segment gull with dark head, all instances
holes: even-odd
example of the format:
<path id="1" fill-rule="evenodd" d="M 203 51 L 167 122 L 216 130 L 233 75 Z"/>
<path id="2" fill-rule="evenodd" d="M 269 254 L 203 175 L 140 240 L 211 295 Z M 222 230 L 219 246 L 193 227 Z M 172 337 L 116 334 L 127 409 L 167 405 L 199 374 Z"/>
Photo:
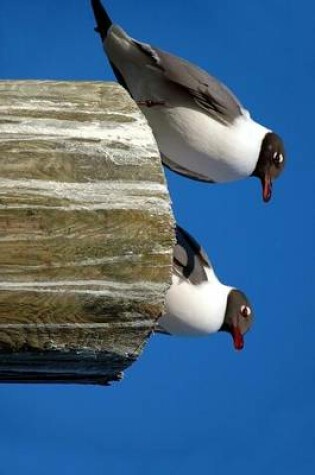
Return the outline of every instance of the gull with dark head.
<path id="1" fill-rule="evenodd" d="M 164 164 L 175 172 L 197 180 L 213 183 L 224 183 L 253 176 L 259 178 L 262 184 L 264 202 L 270 201 L 273 180 L 279 176 L 285 164 L 285 151 L 281 138 L 271 130 L 255 121 L 231 91 L 215 78 L 196 66 L 178 57 L 145 43 L 140 42 L 132 38 L 121 28 L 113 23 L 99 0 L 91 0 L 97 25 L 96 30 L 100 35 L 103 46 L 117 79 L 127 90 L 145 114 L 155 136 Z"/>
<path id="2" fill-rule="evenodd" d="M 240 350 L 244 347 L 244 334 L 250 329 L 253 319 L 253 312 L 250 302 L 243 292 L 233 287 L 222 284 L 218 279 L 205 252 L 189 233 L 177 225 L 176 230 L 176 236 L 177 242 L 174 249 L 172 283 L 166 295 L 165 313 L 158 321 L 157 331 L 171 335 L 186 336 L 203 336 L 222 331 L 228 332 L 232 335 L 235 349 Z"/>

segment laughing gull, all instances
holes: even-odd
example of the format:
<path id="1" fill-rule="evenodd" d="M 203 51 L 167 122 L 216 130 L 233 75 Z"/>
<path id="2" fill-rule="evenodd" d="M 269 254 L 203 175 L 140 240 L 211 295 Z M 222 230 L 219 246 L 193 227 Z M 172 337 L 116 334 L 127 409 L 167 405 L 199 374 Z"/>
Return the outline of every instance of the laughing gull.
<path id="1" fill-rule="evenodd" d="M 190 234 L 177 225 L 176 230 L 176 236 L 177 242 L 174 249 L 172 283 L 166 295 L 165 308 L 165 314 L 159 319 L 156 331 L 172 335 L 185 336 L 199 336 L 208 335 L 221 330 L 232 334 L 235 349 L 241 350 L 244 345 L 244 335 L 252 326 L 253 312 L 248 299 L 243 292 L 232 287 L 224 285 L 218 280 L 207 256 L 203 250 Z"/>
<path id="2" fill-rule="evenodd" d="M 117 79 L 127 90 L 146 116 L 156 139 L 164 165 L 176 172 L 196 180 L 214 183 L 228 182 L 252 176 L 258 177 L 262 184 L 264 202 L 270 201 L 273 179 L 278 177 L 284 167 L 285 151 L 281 138 L 269 129 L 254 121 L 229 89 L 205 71 L 180 58 L 132 38 L 122 29 L 113 23 L 99 0 L 91 0 L 97 25 L 96 30 L 100 35 L 104 48 Z"/>

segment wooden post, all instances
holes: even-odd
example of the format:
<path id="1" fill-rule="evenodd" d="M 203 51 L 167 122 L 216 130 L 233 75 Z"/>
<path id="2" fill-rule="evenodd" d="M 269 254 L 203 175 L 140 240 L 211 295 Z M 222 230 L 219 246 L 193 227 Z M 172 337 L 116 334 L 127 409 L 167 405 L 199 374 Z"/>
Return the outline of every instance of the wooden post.
<path id="1" fill-rule="evenodd" d="M 0 86 L 0 380 L 18 382 L 69 382 L 105 384 L 120 378 L 121 372 L 137 358 L 162 310 L 165 292 L 170 282 L 172 259 L 173 227 L 169 197 L 156 144 L 151 131 L 136 105 L 119 85 L 110 83 L 34 81 L 1 81 Z"/>

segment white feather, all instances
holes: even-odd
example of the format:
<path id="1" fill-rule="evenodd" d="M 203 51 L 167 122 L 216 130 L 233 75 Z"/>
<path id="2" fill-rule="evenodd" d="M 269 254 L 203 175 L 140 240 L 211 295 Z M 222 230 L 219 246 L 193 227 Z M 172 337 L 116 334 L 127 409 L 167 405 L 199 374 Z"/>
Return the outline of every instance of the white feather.
<path id="1" fill-rule="evenodd" d="M 221 327 L 224 321 L 228 295 L 232 288 L 224 285 L 218 280 L 212 269 L 204 268 L 207 274 L 208 280 L 199 285 L 195 285 L 173 273 L 172 284 L 166 295 L 165 309 L 165 314 L 159 320 L 159 325 L 165 330 L 173 335 L 184 336 L 199 336 L 206 335 L 217 332 Z"/>
<path id="2" fill-rule="evenodd" d="M 181 167 L 216 182 L 226 182 L 240 179 L 250 176 L 256 167 L 262 141 L 268 130 L 251 119 L 249 115 L 242 115 L 231 125 L 225 125 L 213 119 L 201 109 L 182 106 L 173 107 L 153 106 L 152 108 L 142 107 L 155 136 L 160 150 L 167 158 Z"/>

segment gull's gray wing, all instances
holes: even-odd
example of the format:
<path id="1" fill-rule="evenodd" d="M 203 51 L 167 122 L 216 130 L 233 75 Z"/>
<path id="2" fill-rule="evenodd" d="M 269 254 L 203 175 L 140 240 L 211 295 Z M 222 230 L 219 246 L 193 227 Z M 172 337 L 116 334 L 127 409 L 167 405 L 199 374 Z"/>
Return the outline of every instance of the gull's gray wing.
<path id="1" fill-rule="evenodd" d="M 171 333 L 170 333 L 163 329 L 163 327 L 157 322 L 154 328 L 154 333 L 157 333 L 169 336 L 172 336 Z"/>
<path id="2" fill-rule="evenodd" d="M 150 58 L 154 65 L 162 71 L 166 79 L 177 85 L 191 96 L 197 104 L 213 118 L 218 121 L 225 124 L 231 123 L 242 114 L 242 106 L 232 92 L 220 82 L 203 70 L 185 60 L 146 44 L 133 40 L 140 50 L 144 52 Z"/>
<path id="3" fill-rule="evenodd" d="M 176 231 L 176 238 L 177 242 L 174 249 L 173 262 L 174 271 L 186 279 L 194 285 L 198 285 L 207 280 L 207 276 L 205 271 L 205 267 L 212 268 L 208 257 L 201 247 L 189 233 L 179 226 L 177 224 Z"/>
<path id="4" fill-rule="evenodd" d="M 210 178 L 209 178 L 194 171 L 188 169 L 179 165 L 178 163 L 174 162 L 161 152 L 160 153 L 163 164 L 165 167 L 179 174 L 179 175 L 186 176 L 193 180 L 209 183 L 215 183 L 215 181 Z"/>

